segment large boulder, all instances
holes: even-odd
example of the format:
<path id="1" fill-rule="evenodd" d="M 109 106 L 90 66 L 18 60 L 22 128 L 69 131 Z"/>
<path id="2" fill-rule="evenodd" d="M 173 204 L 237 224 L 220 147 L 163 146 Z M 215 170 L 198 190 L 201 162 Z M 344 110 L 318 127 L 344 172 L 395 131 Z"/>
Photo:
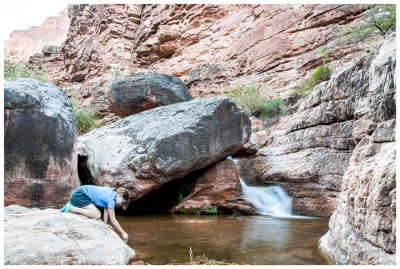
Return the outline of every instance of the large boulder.
<path id="1" fill-rule="evenodd" d="M 368 57 L 370 64 L 364 73 L 369 79 L 364 91 L 359 92 L 358 101 L 355 105 L 355 119 L 353 132 L 355 140 L 359 141 L 351 157 L 349 166 L 343 178 L 342 190 L 336 209 L 329 222 L 329 232 L 320 239 L 320 249 L 340 264 L 396 264 L 396 155 L 395 151 L 396 107 L 395 99 L 396 91 L 396 33 L 392 32 L 386 36 L 381 45 L 372 56 Z M 353 77 L 353 81 L 357 81 L 357 77 Z"/>
<path id="2" fill-rule="evenodd" d="M 34 79 L 11 79 L 4 82 L 4 119 L 5 128 L 4 155 L 4 181 L 5 205 L 15 204 L 39 207 L 53 206 L 68 199 L 71 192 L 77 185 L 77 134 L 76 130 L 77 126 L 75 115 L 71 102 L 60 88 Z"/>
<path id="3" fill-rule="evenodd" d="M 257 211 L 252 204 L 251 204 L 242 197 L 243 193 L 237 172 L 235 163 L 231 160 L 227 159 L 219 162 L 207 168 L 201 176 L 197 178 L 194 188 L 191 191 L 178 205 L 171 209 L 171 212 L 178 213 L 188 213 L 192 214 L 195 209 L 199 209 L 199 212 L 204 213 L 204 206 L 214 206 L 218 209 L 219 213 L 232 214 L 232 213 L 249 214 L 257 214 Z"/>
<path id="4" fill-rule="evenodd" d="M 125 265 L 135 256 L 135 252 L 123 242 L 121 238 L 111 229 L 111 227 L 100 220 L 93 220 L 81 215 L 65 213 L 61 213 L 59 210 L 51 209 L 40 210 L 36 208 L 30 209 L 21 206 L 13 205 L 4 208 L 4 264 L 9 265 Z"/>
<path id="5" fill-rule="evenodd" d="M 110 110 L 119 116 L 124 117 L 144 111 L 153 108 L 161 106 L 170 105 L 175 103 L 193 100 L 193 98 L 185 85 L 180 79 L 175 76 L 156 73 L 146 74 L 138 75 L 116 81 L 111 86 L 109 94 Z"/>
<path id="6" fill-rule="evenodd" d="M 198 170 L 236 153 L 249 138 L 250 134 L 250 121 L 243 111 L 236 107 L 233 101 L 227 98 L 209 98 L 194 100 L 156 108 L 133 115 L 79 137 L 79 157 L 86 169 L 88 183 L 112 186 L 124 186 L 130 190 L 132 198 L 136 199 L 157 188 L 164 183 L 184 176 L 193 171 Z"/>

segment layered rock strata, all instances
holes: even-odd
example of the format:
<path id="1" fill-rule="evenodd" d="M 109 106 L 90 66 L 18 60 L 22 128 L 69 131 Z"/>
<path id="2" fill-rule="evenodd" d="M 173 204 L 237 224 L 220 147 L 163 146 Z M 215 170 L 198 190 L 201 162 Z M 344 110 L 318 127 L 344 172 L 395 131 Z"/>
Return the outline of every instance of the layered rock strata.
<path id="1" fill-rule="evenodd" d="M 118 187 L 123 185 L 130 190 L 132 199 L 137 199 L 171 180 L 183 177 L 191 172 L 207 166 L 236 153 L 249 138 L 250 134 L 250 120 L 229 98 L 208 98 L 179 103 L 155 108 L 129 116 L 112 124 L 92 131 L 79 138 L 79 155 L 85 160 L 91 178 L 96 180 L 92 184 L 106 185 Z"/>
<path id="2" fill-rule="evenodd" d="M 358 92 L 358 100 L 355 104 L 355 118 L 353 134 L 358 143 L 351 157 L 349 166 L 343 178 L 342 191 L 336 209 L 329 222 L 329 232 L 320 239 L 320 248 L 340 264 L 396 264 L 396 169 L 395 165 L 396 157 L 395 149 L 396 109 L 395 99 L 396 89 L 395 73 L 396 69 L 395 43 L 397 34 L 394 32 L 387 36 L 374 55 L 369 58 L 370 64 L 364 69 L 365 75 L 369 79 L 364 91 Z"/>
<path id="3" fill-rule="evenodd" d="M 187 88 L 180 79 L 174 76 L 156 73 L 151 73 L 130 77 L 116 81 L 111 86 L 110 92 L 109 94 L 110 110 L 119 116 L 124 117 L 144 111 L 153 108 L 161 106 L 170 105 L 175 103 L 193 100 L 193 98 Z"/>
<path id="4" fill-rule="evenodd" d="M 188 195 L 177 205 L 171 209 L 171 212 L 178 213 L 188 213 L 193 214 L 194 210 L 198 209 L 200 213 L 204 213 L 204 206 L 215 206 L 219 213 L 232 214 L 238 213 L 243 214 L 257 214 L 256 209 L 247 201 L 242 198 L 243 195 L 237 172 L 235 163 L 231 160 L 223 160 L 211 166 L 199 177 L 197 179 L 194 187 Z"/>
<path id="5" fill-rule="evenodd" d="M 5 51 L 16 51 L 18 54 L 14 57 L 18 60 L 28 61 L 29 57 L 36 53 L 40 53 L 43 47 L 49 45 L 60 46 L 66 39 L 70 24 L 70 19 L 66 8 L 56 16 L 46 18 L 40 26 L 32 26 L 25 30 L 16 30 L 10 33 L 10 35 L 8 39 L 4 41 L 4 47 Z"/>
<path id="6" fill-rule="evenodd" d="M 4 145 L 4 179 L 5 205 L 16 204 L 27 206 L 44 207 L 53 206 L 68 199 L 71 192 L 77 185 L 77 124 L 71 102 L 60 88 L 34 79 L 12 79 L 4 81 L 4 130 L 5 134 Z"/>
<path id="7" fill-rule="evenodd" d="M 36 208 L 30 209 L 20 206 L 12 205 L 4 208 L 4 263 L 7 265 L 126 265 L 135 256 L 135 252 L 123 242 L 110 226 L 99 220 L 93 220 L 81 215 L 65 213 L 61 213 L 59 210 L 51 209 L 40 210 Z"/>
<path id="8" fill-rule="evenodd" d="M 395 62 L 393 53 L 387 46 L 383 46 L 378 49 L 376 59 L 371 56 L 363 57 L 354 64 L 334 74 L 330 81 L 322 83 L 315 87 L 313 91 L 299 107 L 297 113 L 281 119 L 278 124 L 270 128 L 269 135 L 265 138 L 265 131 L 256 132 L 251 137 L 264 148 L 258 151 L 255 158 L 248 157 L 238 162 L 239 172 L 243 179 L 250 184 L 269 184 L 277 181 L 293 198 L 293 211 L 297 214 L 326 217 L 331 215 L 336 205 L 337 198 L 341 190 L 343 176 L 348 168 L 353 151 L 358 142 L 366 135 L 370 135 L 379 123 L 395 117 L 394 87 L 393 76 Z M 382 71 L 384 67 L 377 67 L 388 65 L 387 71 Z M 372 73 L 371 68 L 378 70 Z M 385 59 L 382 55 L 388 55 Z"/>
<path id="9" fill-rule="evenodd" d="M 340 33 L 344 32 L 348 24 L 359 24 L 362 20 L 363 5 L 70 5 L 68 10 L 71 21 L 70 30 L 63 49 L 66 73 L 64 89 L 68 96 L 73 96 L 86 105 L 93 107 L 99 116 L 109 115 L 107 96 L 111 82 L 122 77 L 151 72 L 156 72 L 174 75 L 183 80 L 194 97 L 203 97 L 219 95 L 236 86 L 258 80 L 265 89 L 265 93 L 272 97 L 288 95 L 292 91 L 319 66 L 323 64 L 325 53 L 331 66 L 340 66 L 369 49 L 374 40 L 360 44 L 344 44 L 339 42 Z"/>

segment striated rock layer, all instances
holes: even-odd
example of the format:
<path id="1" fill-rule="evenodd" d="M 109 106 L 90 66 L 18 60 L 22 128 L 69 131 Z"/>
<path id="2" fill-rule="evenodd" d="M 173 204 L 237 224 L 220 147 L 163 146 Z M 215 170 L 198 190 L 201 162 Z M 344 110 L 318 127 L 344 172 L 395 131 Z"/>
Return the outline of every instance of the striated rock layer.
<path id="1" fill-rule="evenodd" d="M 235 163 L 231 160 L 223 160 L 210 167 L 199 177 L 197 179 L 194 187 L 188 195 L 177 205 L 171 209 L 171 212 L 178 213 L 188 213 L 192 214 L 195 208 L 199 209 L 199 213 L 204 213 L 203 206 L 216 206 L 219 213 L 232 214 L 232 213 L 253 214 L 257 214 L 256 208 L 247 201 L 242 198 L 243 195 L 237 172 Z"/>
<path id="2" fill-rule="evenodd" d="M 332 66 L 340 66 L 369 49 L 370 43 L 347 45 L 339 42 L 339 36 L 346 28 L 346 23 L 355 24 L 363 20 L 363 5 L 70 5 L 68 10 L 71 21 L 69 33 L 62 51 L 64 59 L 60 64 L 65 70 L 63 85 L 67 95 L 78 99 L 85 105 L 93 107 L 99 116 L 109 116 L 107 96 L 111 82 L 122 77 L 151 72 L 157 72 L 176 76 L 183 80 L 194 97 L 205 97 L 219 95 L 227 91 L 233 86 L 258 80 L 263 86 L 267 95 L 272 97 L 288 95 L 298 86 L 303 78 L 307 78 L 317 67 L 323 64 L 324 57 L 320 51 L 323 46 L 330 47 L 328 60 Z M 43 62 L 47 61 L 45 56 Z"/>
<path id="3" fill-rule="evenodd" d="M 193 171 L 203 168 L 237 152 L 250 136 L 250 120 L 229 98 L 209 98 L 207 99 L 199 99 L 151 109 L 127 117 L 110 125 L 92 131 L 80 137 L 78 153 L 88 172 L 86 177 L 80 179 L 89 183 L 116 187 L 123 186 L 130 189 L 132 199 L 137 199 L 159 187 L 163 184 L 174 179 L 181 178 Z"/>
<path id="4" fill-rule="evenodd" d="M 364 75 L 369 78 L 367 86 L 357 96 L 359 101 L 355 103 L 355 119 L 353 133 L 358 143 L 352 154 L 349 165 L 343 178 L 342 190 L 336 209 L 329 222 L 329 232 L 320 239 L 320 249 L 341 264 L 395 264 L 396 244 L 396 173 L 395 162 L 396 156 L 395 149 L 396 107 L 395 103 L 396 85 L 395 75 L 396 67 L 395 49 L 396 33 L 394 32 L 384 38 L 383 42 L 374 55 L 368 59 L 363 60 L 371 62 L 364 70 Z"/>
<path id="5" fill-rule="evenodd" d="M 55 205 L 69 199 L 69 195 L 77 185 L 77 124 L 75 115 L 70 101 L 61 89 L 53 85 L 41 82 L 35 79 L 13 79 L 4 81 L 4 122 L 5 126 L 4 151 L 4 177 L 5 205 L 16 204 L 27 206 L 43 207 Z"/>
<path id="6" fill-rule="evenodd" d="M 4 41 L 4 47 L 5 51 L 17 51 L 16 59 L 26 61 L 33 55 L 41 52 L 44 46 L 51 45 L 60 46 L 66 39 L 70 24 L 70 19 L 68 15 L 67 9 L 62 10 L 58 16 L 47 17 L 40 26 L 32 26 L 26 30 L 16 30 L 10 33 L 10 35 L 8 39 Z"/>
<path id="7" fill-rule="evenodd" d="M 110 226 L 99 220 L 93 220 L 81 215 L 65 213 L 61 213 L 59 210 L 51 209 L 40 210 L 38 209 L 30 209 L 20 206 L 12 205 L 4 208 L 4 263 L 7 265 L 126 265 L 135 256 L 135 252 L 123 242 Z"/>

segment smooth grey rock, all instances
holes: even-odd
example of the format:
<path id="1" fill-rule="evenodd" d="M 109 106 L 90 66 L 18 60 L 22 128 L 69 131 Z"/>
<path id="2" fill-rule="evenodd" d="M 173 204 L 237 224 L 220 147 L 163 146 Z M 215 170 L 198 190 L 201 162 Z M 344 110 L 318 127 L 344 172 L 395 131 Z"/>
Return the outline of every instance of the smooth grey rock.
<path id="1" fill-rule="evenodd" d="M 20 206 L 12 205 L 4 208 L 4 264 L 9 265 L 125 265 L 135 256 L 135 252 L 123 242 L 110 226 L 105 224 L 103 221 L 90 219 L 84 216 L 71 213 L 62 213 L 58 210 L 54 209 L 50 209 L 40 210 L 36 208 L 30 209 Z"/>
<path id="2" fill-rule="evenodd" d="M 236 153 L 248 140 L 250 136 L 250 121 L 243 111 L 236 107 L 233 101 L 227 98 L 209 98 L 194 100 L 156 108 L 132 115 L 110 125 L 92 131 L 79 138 L 79 154 L 87 157 L 88 169 L 98 185 L 124 186 L 130 189 L 132 198 L 136 199 L 157 188 L 168 181 L 182 177 L 193 171 L 207 166 Z"/>
<path id="3" fill-rule="evenodd" d="M 5 128 L 4 155 L 5 159 L 4 170 L 5 205 L 14 204 L 39 207 L 50 206 L 68 199 L 71 192 L 77 185 L 77 176 L 76 171 L 77 159 L 76 148 L 77 144 L 76 119 L 71 102 L 60 88 L 34 79 L 11 79 L 4 82 L 4 120 Z"/>
<path id="4" fill-rule="evenodd" d="M 161 106 L 170 105 L 175 103 L 193 100 L 193 98 L 185 85 L 180 79 L 175 76 L 156 73 L 150 73 L 130 77 L 118 80 L 112 84 L 109 92 L 110 106 L 111 111 L 119 116 L 124 117 L 144 111 L 153 108 Z"/>

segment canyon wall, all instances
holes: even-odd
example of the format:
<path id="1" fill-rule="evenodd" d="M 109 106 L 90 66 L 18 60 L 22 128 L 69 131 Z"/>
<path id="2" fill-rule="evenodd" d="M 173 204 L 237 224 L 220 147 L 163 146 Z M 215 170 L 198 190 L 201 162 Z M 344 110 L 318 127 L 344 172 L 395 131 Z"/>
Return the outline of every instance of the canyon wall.
<path id="1" fill-rule="evenodd" d="M 62 10 L 58 16 L 47 17 L 44 22 L 39 26 L 32 26 L 25 30 L 16 30 L 10 33 L 10 35 L 8 39 L 4 41 L 4 47 L 6 51 L 17 51 L 18 53 L 15 58 L 19 60 L 27 61 L 29 57 L 37 53 L 41 53 L 44 46 L 49 45 L 61 46 L 65 40 L 70 26 L 70 18 L 69 20 L 67 9 Z"/>
<path id="2" fill-rule="evenodd" d="M 60 72 L 65 72 L 62 80 L 58 80 L 57 84 L 63 87 L 68 96 L 76 98 L 84 105 L 93 108 L 98 116 L 102 117 L 112 115 L 109 109 L 107 98 L 110 84 L 117 79 L 136 74 L 156 72 L 178 76 L 187 85 L 193 97 L 205 97 L 223 94 L 233 87 L 255 81 L 261 82 L 266 95 L 271 97 L 286 96 L 299 87 L 302 79 L 308 78 L 317 67 L 323 64 L 324 58 L 321 48 L 330 48 L 328 60 L 331 66 L 338 67 L 365 52 L 375 41 L 349 45 L 339 41 L 340 34 L 344 32 L 348 24 L 356 24 L 363 20 L 363 5 L 70 5 L 68 9 L 71 25 L 66 41 L 60 52 L 64 60 L 59 62 Z M 44 57 L 43 64 L 48 60 Z"/>

